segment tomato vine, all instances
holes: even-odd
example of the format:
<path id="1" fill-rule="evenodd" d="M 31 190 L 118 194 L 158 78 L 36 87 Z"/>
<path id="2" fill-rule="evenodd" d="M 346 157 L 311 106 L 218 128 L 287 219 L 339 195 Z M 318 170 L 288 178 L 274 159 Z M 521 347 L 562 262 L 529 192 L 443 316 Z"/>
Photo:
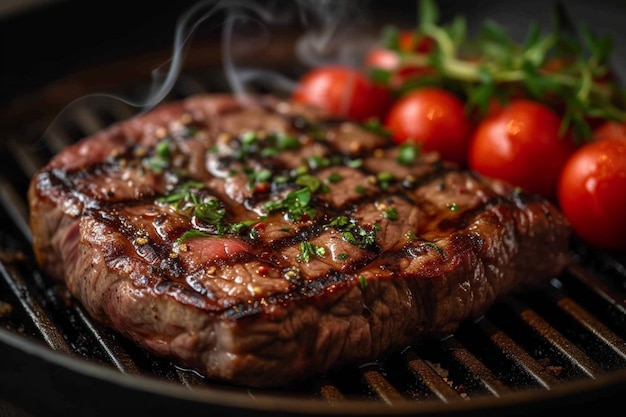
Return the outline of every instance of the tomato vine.
<path id="1" fill-rule="evenodd" d="M 626 113 L 623 109 L 626 102 L 626 94 L 613 75 L 610 60 L 613 49 L 613 38 L 609 35 L 599 35 L 585 25 L 575 28 L 564 7 L 558 3 L 555 8 L 553 29 L 545 34 L 535 23 L 530 26 L 523 44 L 515 42 L 498 22 L 487 20 L 482 24 L 476 37 L 468 37 L 465 16 L 457 16 L 448 24 L 439 24 L 439 12 L 433 0 L 420 0 L 418 24 L 414 32 L 415 39 L 427 38 L 432 40 L 429 50 L 408 50 L 402 47 L 399 28 L 392 26 L 385 28 L 382 38 L 383 47 L 396 52 L 399 57 L 398 69 L 370 68 L 370 75 L 375 81 L 389 84 L 394 73 L 409 68 L 432 68 L 428 73 L 420 72 L 418 77 L 404 79 L 401 85 L 393 87 L 398 95 L 413 89 L 426 86 L 439 86 L 460 94 L 465 101 L 468 113 L 485 114 L 494 102 L 505 103 L 516 97 L 524 96 L 550 105 L 563 115 L 561 132 L 571 129 L 576 139 L 590 140 L 592 136 L 592 122 L 599 119 L 626 122 Z"/>

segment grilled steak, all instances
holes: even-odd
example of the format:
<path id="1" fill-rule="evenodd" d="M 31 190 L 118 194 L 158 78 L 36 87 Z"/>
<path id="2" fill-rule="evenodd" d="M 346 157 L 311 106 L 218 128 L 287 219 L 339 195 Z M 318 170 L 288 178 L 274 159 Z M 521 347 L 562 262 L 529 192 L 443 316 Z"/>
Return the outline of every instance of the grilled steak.
<path id="1" fill-rule="evenodd" d="M 117 124 L 62 151 L 33 177 L 29 193 L 33 247 L 39 265 L 50 277 L 63 281 L 91 315 L 150 351 L 219 380 L 258 387 L 279 386 L 340 366 L 372 360 L 426 338 L 441 337 L 454 332 L 462 321 L 480 317 L 499 297 L 539 285 L 560 272 L 568 262 L 569 224 L 549 201 L 441 161 L 437 156 L 410 145 L 394 146 L 385 136 L 349 121 L 333 119 L 318 111 L 270 97 L 253 97 L 241 103 L 229 95 L 202 95 L 162 105 L 148 113 Z"/>

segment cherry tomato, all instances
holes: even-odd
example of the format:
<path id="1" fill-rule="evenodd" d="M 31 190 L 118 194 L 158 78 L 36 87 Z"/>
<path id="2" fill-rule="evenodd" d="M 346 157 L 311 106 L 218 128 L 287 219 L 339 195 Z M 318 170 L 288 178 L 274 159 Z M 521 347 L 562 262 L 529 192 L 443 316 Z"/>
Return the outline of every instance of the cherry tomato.
<path id="1" fill-rule="evenodd" d="M 399 54 L 395 51 L 388 49 L 380 47 L 373 47 L 367 54 L 365 58 L 365 64 L 367 68 L 375 68 L 390 71 L 397 69 L 400 63 L 400 58 Z"/>
<path id="2" fill-rule="evenodd" d="M 556 199 L 557 182 L 562 168 L 569 157 L 575 150 L 575 146 L 569 134 L 560 137 L 561 120 L 557 113 L 540 103 L 524 99 L 517 99 L 504 106 L 501 110 L 487 117 L 479 123 L 470 142 L 468 153 L 468 164 L 470 168 L 485 175 L 505 180 L 529 192 L 536 193 L 552 200 Z"/>
<path id="3" fill-rule="evenodd" d="M 427 66 L 401 65 L 401 61 L 400 56 L 397 51 L 381 47 L 373 47 L 368 53 L 365 58 L 365 67 L 379 69 L 391 72 L 389 84 L 391 88 L 398 88 L 408 80 L 434 72 L 433 68 Z M 424 54 L 428 53 L 433 49 L 435 44 L 432 39 L 418 34 L 412 31 L 404 31 L 400 33 L 399 42 L 399 49 L 404 52 L 414 52 Z"/>
<path id="4" fill-rule="evenodd" d="M 417 32 L 409 30 L 405 30 L 400 33 L 399 40 L 399 44 L 400 50 L 410 52 L 424 53 L 428 53 L 432 51 L 435 46 L 435 41 L 431 38 L 420 33 L 415 33 Z"/>
<path id="5" fill-rule="evenodd" d="M 626 123 L 623 124 L 615 121 L 607 121 L 600 124 L 593 132 L 593 136 L 596 141 L 609 138 L 617 138 L 626 139 Z"/>
<path id="6" fill-rule="evenodd" d="M 385 122 L 386 128 L 390 131 L 395 142 L 400 143 L 410 140 L 422 145 L 423 151 L 437 151 L 443 159 L 465 165 L 467 153 L 467 149 L 472 127 L 466 115 L 463 102 L 455 95 L 445 90 L 433 87 L 413 90 L 400 98 L 391 108 Z"/>
<path id="7" fill-rule="evenodd" d="M 312 70 L 304 75 L 299 81 L 292 95 L 294 101 L 318 106 L 335 115 L 363 121 L 373 118 L 383 119 L 391 103 L 391 94 L 383 87 L 372 82 L 359 70 L 343 66 L 323 66 Z"/>
<path id="8" fill-rule="evenodd" d="M 431 52 L 433 50 L 435 43 L 433 39 L 412 31 L 403 31 L 399 34 L 398 45 L 400 51 L 405 52 L 412 52 L 424 54 Z M 373 47 L 366 57 L 366 63 L 370 66 L 389 70 L 397 68 L 400 61 L 398 53 L 393 50 L 381 47 Z"/>
<path id="9" fill-rule="evenodd" d="M 610 137 L 585 144 L 574 153 L 563 167 L 558 186 L 558 200 L 561 209 L 571 224 L 575 233 L 585 241 L 600 248 L 621 251 L 626 250 L 626 216 L 624 212 L 626 205 L 626 139 L 621 131 L 617 137 Z"/>

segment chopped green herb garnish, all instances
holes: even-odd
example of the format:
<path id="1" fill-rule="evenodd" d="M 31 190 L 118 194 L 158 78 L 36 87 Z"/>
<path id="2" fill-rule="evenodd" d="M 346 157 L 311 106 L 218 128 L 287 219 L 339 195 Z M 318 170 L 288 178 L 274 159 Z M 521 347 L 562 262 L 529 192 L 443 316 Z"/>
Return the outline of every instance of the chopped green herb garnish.
<path id="1" fill-rule="evenodd" d="M 155 151 L 154 155 L 144 160 L 144 164 L 151 170 L 156 173 L 160 173 L 169 166 L 172 157 L 171 153 L 170 144 L 168 140 L 164 139 L 156 144 Z"/>
<path id="2" fill-rule="evenodd" d="M 244 144 L 250 144 L 256 141 L 257 140 L 257 136 L 256 132 L 252 131 L 247 131 L 241 135 L 241 142 Z"/>
<path id="3" fill-rule="evenodd" d="M 295 137 L 282 132 L 267 134 L 263 132 L 247 131 L 239 136 L 240 147 L 233 152 L 233 156 L 238 160 L 242 161 L 254 156 L 271 157 L 275 156 L 284 151 L 292 149 L 297 149 L 300 145 L 299 139 Z"/>
<path id="4" fill-rule="evenodd" d="M 346 216 L 338 216 L 331 221 L 324 227 L 333 227 L 341 232 L 343 239 L 352 244 L 362 249 L 374 245 L 376 241 L 376 231 L 380 229 L 380 225 L 377 224 L 373 226 L 372 230 L 368 230 L 351 219 Z"/>
<path id="5" fill-rule="evenodd" d="M 380 181 L 386 181 L 386 182 L 390 181 L 394 179 L 394 175 L 390 172 L 388 171 L 384 171 L 377 174 L 377 180 Z"/>
<path id="6" fill-rule="evenodd" d="M 261 155 L 266 157 L 270 156 L 274 156 L 284 151 L 288 150 L 297 149 L 300 145 L 299 139 L 297 137 L 289 135 L 283 132 L 278 132 L 280 133 L 270 135 L 266 138 L 265 145 L 261 151 Z"/>
<path id="7" fill-rule="evenodd" d="M 336 228 L 340 228 L 349 224 L 350 223 L 350 219 L 346 216 L 341 215 L 336 217 L 332 220 L 326 226 L 334 227 Z"/>
<path id="8" fill-rule="evenodd" d="M 275 140 L 277 148 L 281 150 L 287 150 L 298 149 L 300 145 L 299 139 L 297 137 L 286 134 L 281 132 L 275 136 Z"/>
<path id="9" fill-rule="evenodd" d="M 191 194 L 191 197 L 194 204 L 194 210 L 193 212 L 196 217 L 212 225 L 216 226 L 220 226 L 225 215 L 225 209 L 221 205 L 219 201 L 215 199 L 211 199 L 204 202 L 200 202 L 196 194 Z"/>
<path id="10" fill-rule="evenodd" d="M 319 190 L 322 185 L 322 181 L 317 177 L 313 175 L 307 174 L 297 176 L 296 181 L 296 185 L 306 187 L 313 193 Z"/>
<path id="11" fill-rule="evenodd" d="M 334 172 L 328 176 L 328 182 L 332 183 L 336 183 L 340 182 L 343 178 L 343 177 L 341 174 Z"/>
<path id="12" fill-rule="evenodd" d="M 355 230 L 353 229 L 345 231 L 342 234 L 343 238 L 350 243 L 354 244 L 356 246 L 361 247 L 365 247 L 373 243 L 374 239 L 372 239 L 372 233 L 368 232 L 361 228 Z"/>
<path id="13" fill-rule="evenodd" d="M 273 177 L 273 183 L 279 184 L 288 182 L 289 178 L 287 176 L 281 175 L 277 175 Z"/>
<path id="14" fill-rule="evenodd" d="M 359 281 L 359 283 L 362 289 L 364 289 L 367 287 L 368 283 L 364 275 L 359 275 L 358 279 Z"/>
<path id="15" fill-rule="evenodd" d="M 199 131 L 199 129 L 195 126 L 190 125 L 186 125 L 185 128 L 185 134 L 189 137 L 193 137 L 197 135 Z"/>
<path id="16" fill-rule="evenodd" d="M 203 183 L 195 181 L 188 181 L 183 184 L 179 186 L 172 192 L 165 196 L 157 198 L 157 202 L 162 203 L 178 203 L 186 199 L 190 199 L 191 189 L 199 189 L 204 187 Z"/>
<path id="17" fill-rule="evenodd" d="M 421 143 L 419 146 L 412 141 L 407 141 L 399 146 L 399 151 L 397 159 L 397 162 L 402 165 L 408 166 L 412 165 L 420 154 L 421 150 Z"/>
<path id="18" fill-rule="evenodd" d="M 286 211 L 288 218 L 292 220 L 299 221 L 306 214 L 310 219 L 314 218 L 317 212 L 314 208 L 310 207 L 309 204 L 311 197 L 311 191 L 308 187 L 304 187 L 295 191 L 290 192 L 280 200 L 275 200 L 269 201 L 264 204 L 264 209 L 269 213 L 282 210 Z"/>
<path id="19" fill-rule="evenodd" d="M 385 218 L 393 221 L 398 220 L 399 217 L 397 211 L 394 207 L 393 207 L 382 210 L 384 219 Z"/>
<path id="20" fill-rule="evenodd" d="M 378 184 L 381 189 L 386 190 L 389 188 L 390 182 L 394 179 L 394 175 L 390 172 L 386 171 L 384 171 L 377 174 L 376 179 Z"/>
<path id="21" fill-rule="evenodd" d="M 258 223 L 258 220 L 246 220 L 248 221 L 244 221 L 232 223 L 228 224 L 228 228 L 231 232 L 236 234 Z"/>
<path id="22" fill-rule="evenodd" d="M 255 170 L 249 167 L 244 167 L 243 170 L 246 174 L 246 175 L 249 180 L 248 187 L 251 189 L 255 189 L 255 187 L 261 184 L 269 184 L 272 174 L 272 172 L 268 169 Z"/>
<path id="23" fill-rule="evenodd" d="M 337 255 L 337 259 L 341 260 L 342 261 L 348 260 L 350 258 L 349 254 L 345 253 L 341 253 Z"/>
<path id="24" fill-rule="evenodd" d="M 439 245 L 434 242 L 425 241 L 424 244 L 435 249 L 439 254 L 441 256 L 445 255 L 443 250 Z"/>
<path id="25" fill-rule="evenodd" d="M 163 197 L 157 198 L 157 202 L 171 205 L 180 213 L 189 217 L 194 216 L 199 220 L 215 228 L 215 232 L 219 235 L 234 233 L 239 233 L 244 229 L 258 222 L 258 220 L 248 220 L 240 222 L 230 223 L 225 222 L 226 210 L 218 200 L 210 196 L 202 196 L 200 189 L 204 188 L 204 184 L 199 182 L 189 181 L 178 187 L 171 193 Z"/>
<path id="26" fill-rule="evenodd" d="M 319 155 L 313 155 L 315 156 L 311 156 L 308 160 L 308 164 L 311 169 L 315 169 L 320 168 L 327 167 L 331 166 L 331 159 L 327 157 L 317 156 Z"/>
<path id="27" fill-rule="evenodd" d="M 293 171 L 292 172 L 292 176 L 298 177 L 298 176 L 306 174 L 309 172 L 309 168 L 306 166 L 302 165 L 298 167 Z"/>
<path id="28" fill-rule="evenodd" d="M 322 257 L 325 255 L 325 248 L 321 246 L 316 245 L 310 242 L 300 242 L 300 248 L 301 252 L 297 256 L 296 258 L 298 262 L 303 262 L 308 263 L 313 256 Z"/>
<path id="29" fill-rule="evenodd" d="M 371 118 L 361 125 L 365 128 L 365 129 L 372 132 L 384 137 L 388 138 L 392 136 L 390 131 L 384 127 L 384 126 L 378 118 Z"/>
<path id="30" fill-rule="evenodd" d="M 261 169 L 263 170 L 257 171 L 255 177 L 255 181 L 260 182 L 265 182 L 269 180 L 270 179 L 272 174 L 270 170 L 266 169 Z"/>
<path id="31" fill-rule="evenodd" d="M 181 243 L 187 240 L 195 238 L 206 237 L 210 237 L 211 235 L 207 233 L 200 231 L 196 229 L 191 229 L 184 232 L 183 235 L 176 240 L 177 243 Z"/>

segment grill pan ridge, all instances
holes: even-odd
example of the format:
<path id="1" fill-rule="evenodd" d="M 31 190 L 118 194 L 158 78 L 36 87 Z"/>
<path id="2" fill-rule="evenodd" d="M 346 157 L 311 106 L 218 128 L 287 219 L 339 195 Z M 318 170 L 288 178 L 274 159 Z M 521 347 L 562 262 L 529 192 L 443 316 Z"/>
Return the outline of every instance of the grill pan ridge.
<path id="1" fill-rule="evenodd" d="M 571 249 L 575 263 L 561 275 L 553 278 L 545 287 L 498 301 L 480 320 L 464 323 L 453 336 L 408 347 L 403 352 L 357 367 L 347 367 L 281 390 L 248 389 L 215 382 L 145 352 L 121 336 L 93 321 L 62 285 L 52 283 L 38 270 L 32 254 L 26 195 L 29 180 L 38 168 L 64 147 L 113 123 L 130 117 L 138 111 L 117 99 L 88 98 L 60 113 L 54 123 L 44 120 L 7 137 L 1 146 L 0 193 L 0 416 L 73 415 L 108 416 L 118 413 L 147 415 L 278 416 L 373 416 L 394 415 L 447 416 L 552 414 L 565 411 L 588 412 L 619 402 L 626 391 L 626 255 L 599 251 L 573 239 Z M 196 93 L 225 90 L 224 76 L 204 70 L 200 72 L 189 71 L 181 75 L 167 99 L 172 100 Z"/>

